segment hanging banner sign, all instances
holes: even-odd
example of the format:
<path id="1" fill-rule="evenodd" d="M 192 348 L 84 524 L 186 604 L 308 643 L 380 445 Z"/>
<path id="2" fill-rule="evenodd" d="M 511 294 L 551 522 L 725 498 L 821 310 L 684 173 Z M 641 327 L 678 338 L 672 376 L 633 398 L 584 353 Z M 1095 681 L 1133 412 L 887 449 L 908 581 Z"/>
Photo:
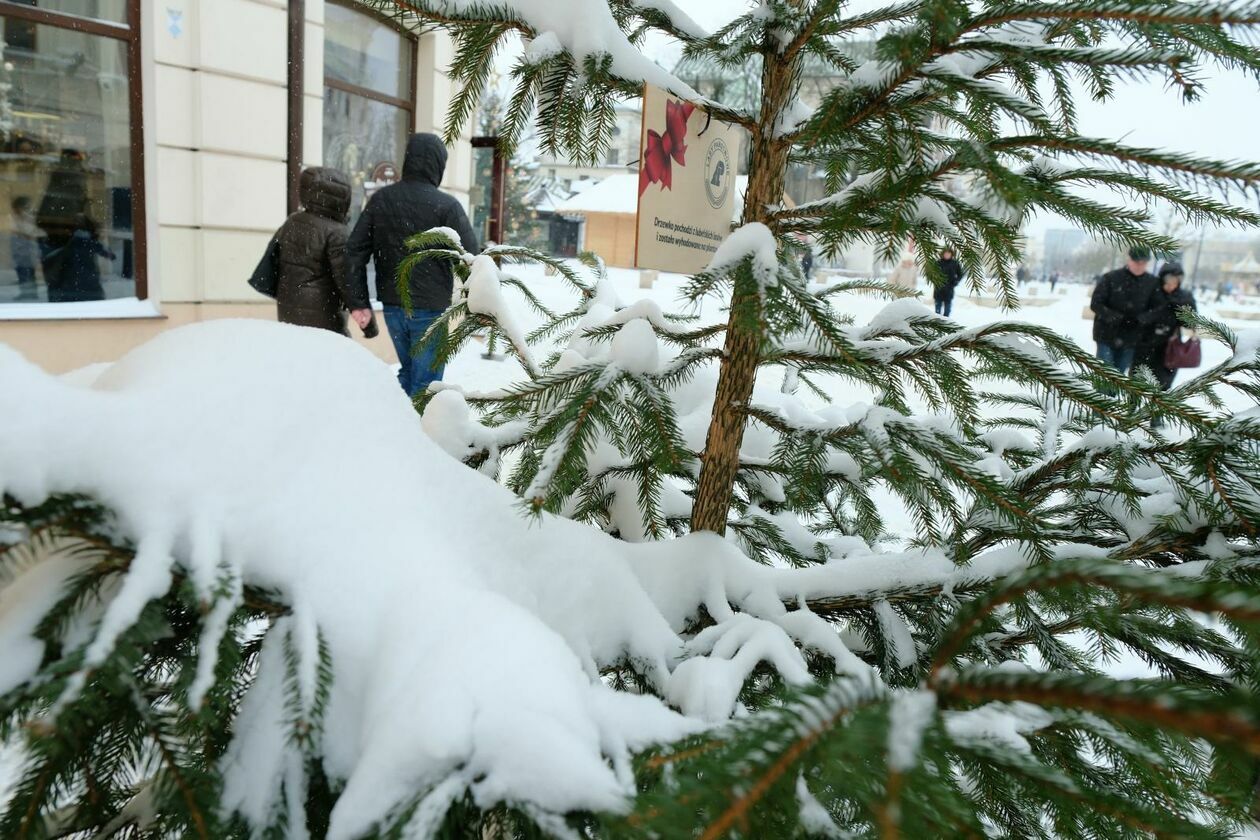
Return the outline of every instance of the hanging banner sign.
<path id="1" fill-rule="evenodd" d="M 661 89 L 647 85 L 644 95 L 637 215 L 636 266 L 690 275 L 707 267 L 718 246 L 729 234 L 734 213 L 738 154 L 741 140 L 740 127 L 716 121 L 700 108 L 680 100 Z"/>

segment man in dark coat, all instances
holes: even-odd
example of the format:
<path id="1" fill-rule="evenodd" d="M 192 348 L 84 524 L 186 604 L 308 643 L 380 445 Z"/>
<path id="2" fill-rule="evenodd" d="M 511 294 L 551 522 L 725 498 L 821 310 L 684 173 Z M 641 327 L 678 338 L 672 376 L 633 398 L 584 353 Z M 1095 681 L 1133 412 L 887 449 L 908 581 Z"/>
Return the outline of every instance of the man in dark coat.
<path id="1" fill-rule="evenodd" d="M 952 304 L 957 286 L 961 284 L 963 277 L 963 271 L 961 265 L 951 249 L 944 249 L 937 264 L 945 281 L 936 285 L 934 292 L 935 313 L 949 318 L 952 311 Z"/>
<path id="2" fill-rule="evenodd" d="M 1129 249 L 1126 265 L 1101 276 L 1094 290 L 1090 305 L 1094 314 L 1093 337 L 1097 345 L 1096 357 L 1123 373 L 1128 373 L 1133 367 L 1138 346 L 1142 344 L 1149 330 L 1146 324 L 1147 314 L 1155 305 L 1154 297 L 1159 281 L 1147 271 L 1151 256 L 1149 250 L 1139 245 Z"/>
<path id="3" fill-rule="evenodd" d="M 451 267 L 444 261 L 426 260 L 415 266 L 405 280 L 408 284 L 413 312 L 406 314 L 397 285 L 398 266 L 409 251 L 404 241 L 414 234 L 443 226 L 455 232 L 466 251 L 476 253 L 480 250 L 465 211 L 455 198 L 439 190 L 449 153 L 436 134 L 414 134 L 408 143 L 400 181 L 373 194 L 350 236 L 348 247 L 348 269 L 352 277 L 365 279 L 368 258 L 374 259 L 378 296 L 384 306 L 385 321 L 400 361 L 399 382 L 408 395 L 417 395 L 442 376 L 442 368 L 436 364 L 436 348 L 431 344 L 416 351 L 413 346 L 451 303 L 453 280 Z"/>
<path id="4" fill-rule="evenodd" d="M 372 316 L 366 281 L 353 278 L 346 270 L 347 221 L 351 198 L 351 186 L 345 175 L 338 170 L 322 167 L 311 167 L 302 172 L 298 189 L 302 209 L 288 218 L 274 237 L 278 274 L 276 293 L 278 318 L 281 322 L 325 329 L 347 335 L 346 312 L 350 312 L 356 323 L 367 334 L 376 334 L 371 330 Z"/>

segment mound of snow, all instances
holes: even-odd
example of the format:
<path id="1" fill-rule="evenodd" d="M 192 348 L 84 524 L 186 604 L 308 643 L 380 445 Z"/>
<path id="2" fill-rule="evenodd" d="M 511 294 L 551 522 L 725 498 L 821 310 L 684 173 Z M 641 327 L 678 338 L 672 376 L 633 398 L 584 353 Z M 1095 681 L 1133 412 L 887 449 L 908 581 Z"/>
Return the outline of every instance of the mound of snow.
<path id="1" fill-rule="evenodd" d="M 419 792 L 455 778 L 483 804 L 515 800 L 560 813 L 576 809 L 619 810 L 633 793 L 627 751 L 693 731 L 698 726 L 651 699 L 612 692 L 598 678 L 598 667 L 631 655 L 665 679 L 682 644 L 616 550 L 619 543 L 583 525 L 548 516 L 540 528 L 519 516 L 512 493 L 449 458 L 427 434 L 387 368 L 362 348 L 331 333 L 257 321 L 216 321 L 170 331 L 118 361 L 87 387 L 58 381 L 0 345 L 0 393 L 17 395 L 0 415 L 0 489 L 29 504 L 57 491 L 83 491 L 112 505 L 123 531 L 141 547 L 126 583 L 105 611 L 87 663 L 103 660 L 146 602 L 166 591 L 177 567 L 211 596 L 226 567 L 244 583 L 274 587 L 291 606 L 294 638 L 323 634 L 335 669 L 322 750 L 327 773 L 346 782 L 329 837 L 354 837 L 377 816 Z M 264 657 L 225 763 L 228 801 L 255 822 L 266 818 L 280 793 L 284 711 L 284 657 L 275 649 Z M 29 609 L 0 615 L 0 627 L 19 637 L 31 631 Z M 22 654 L 5 684 L 29 678 L 40 657 Z M 24 587 L 43 590 L 61 571 L 50 567 Z M 367 464 L 389 465 L 367 480 Z M 312 662 L 314 644 L 296 646 Z"/>

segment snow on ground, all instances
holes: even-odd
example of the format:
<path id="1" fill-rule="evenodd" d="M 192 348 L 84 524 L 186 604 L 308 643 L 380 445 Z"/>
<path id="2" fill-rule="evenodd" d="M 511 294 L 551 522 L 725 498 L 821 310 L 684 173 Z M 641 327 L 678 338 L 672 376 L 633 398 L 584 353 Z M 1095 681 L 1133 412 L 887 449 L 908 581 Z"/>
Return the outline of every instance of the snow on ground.
<path id="1" fill-rule="evenodd" d="M 1047 284 L 1030 284 L 1020 294 L 1027 304 L 1014 311 L 1002 311 L 991 297 L 975 294 L 964 284 L 955 300 L 951 319 L 965 327 L 978 327 L 1000 320 L 1027 322 L 1055 329 L 1088 350 L 1093 350 L 1092 321 L 1083 317 L 1093 286 L 1060 284 L 1051 296 Z M 445 381 L 469 391 L 493 390 L 525 378 L 516 360 L 490 361 L 483 358 L 484 346 L 468 347 L 446 368 Z M 609 279 L 623 303 L 631 304 L 639 300 L 651 300 L 667 311 L 681 311 L 679 291 L 686 279 L 682 275 L 662 274 L 651 289 L 640 289 L 638 270 L 609 268 Z M 575 302 L 572 290 L 560 276 L 546 276 L 540 267 L 511 265 L 506 271 L 526 281 L 545 304 L 556 310 L 570 310 Z M 871 295 L 848 295 L 836 299 L 838 309 L 861 325 L 873 318 L 888 305 L 888 300 Z M 1235 329 L 1260 327 L 1260 321 L 1235 320 L 1228 316 L 1239 308 L 1226 302 L 1219 305 L 1199 301 L 1200 310 L 1210 317 L 1219 317 Z M 1179 373 L 1178 383 L 1228 359 L 1229 351 L 1220 344 L 1204 343 L 1204 367 Z M 833 382 L 829 391 L 839 405 L 870 400 L 873 395 L 848 383 Z M 726 315 L 717 299 L 709 298 L 694 312 L 701 317 L 701 324 L 725 322 Z M 516 299 L 510 300 L 526 332 L 539 325 L 542 319 Z M 926 307 L 932 305 L 930 289 L 922 282 L 919 289 Z M 762 374 L 777 388 L 776 370 Z M 1047 298 L 1055 302 L 1044 306 Z"/>
<path id="2" fill-rule="evenodd" d="M 992 297 L 961 287 L 954 303 L 950 319 L 970 329 L 1001 320 L 1023 321 L 1053 329 L 1090 351 L 1094 348 L 1092 333 L 1093 321 L 1085 317 L 1092 289 L 1091 285 L 1060 284 L 1052 295 L 1047 284 L 1032 283 L 1021 288 L 1022 307 L 1013 311 L 1000 310 Z M 445 381 L 471 391 L 490 391 L 521 380 L 525 375 L 513 357 L 496 361 L 483 358 L 481 345 L 468 346 L 447 368 Z M 628 305 L 640 300 L 650 301 L 669 312 L 683 309 L 678 293 L 687 277 L 663 273 L 651 289 L 639 289 L 639 271 L 611 268 L 607 274 L 620 300 Z M 573 305 L 572 292 L 560 277 L 545 276 L 541 269 L 515 265 L 508 270 L 525 280 L 545 304 L 557 310 L 566 310 Z M 861 326 L 880 314 L 889 305 L 886 299 L 872 295 L 848 295 L 836 299 L 837 308 Z M 833 378 L 823 384 L 837 405 L 872 402 L 874 394 L 849 381 Z M 1107 665 L 1108 672 L 1119 678 L 1157 677 L 1157 671 L 1128 651 L 1121 651 L 1117 660 Z M 891 529 L 909 533 L 914 528 L 911 519 L 893 493 L 874 491 Z M 1255 328 L 1258 322 L 1230 317 L 1240 308 L 1229 300 L 1220 304 L 1199 300 L 1200 312 L 1240 330 Z M 1204 342 L 1202 367 L 1178 373 L 1178 383 L 1229 359 L 1229 350 L 1222 344 Z M 701 324 L 724 322 L 727 318 L 718 300 L 710 298 L 691 311 L 699 316 Z M 762 372 L 758 389 L 777 389 L 782 378 L 781 370 L 770 368 Z M 517 309 L 527 330 L 535 328 L 542 320 L 518 304 Z M 1225 399 L 1238 411 L 1250 407 L 1245 397 L 1233 392 L 1224 392 Z M 921 281 L 919 291 L 927 306 L 931 306 L 931 288 Z M 802 390 L 797 397 L 807 404 L 818 399 Z M 1087 639 L 1080 637 L 1075 640 L 1081 648 L 1088 647 Z M 1211 667 L 1209 662 L 1196 662 L 1202 667 Z"/>
<path id="3" fill-rule="evenodd" d="M 395 782 L 464 774 L 481 801 L 526 800 L 548 810 L 619 807 L 634 788 L 624 762 L 627 751 L 698 726 L 647 698 L 615 694 L 598 682 L 597 668 L 628 654 L 652 665 L 659 690 L 692 716 L 719 720 L 729 714 L 744 663 L 712 654 L 679 664 L 684 613 L 707 596 L 690 594 L 711 569 L 724 567 L 730 590 L 709 607 L 738 605 L 727 632 L 763 647 L 788 679 L 803 669 L 789 635 L 803 641 L 811 635 L 800 612 L 783 612 L 782 599 L 832 571 L 826 566 L 792 578 L 734 559 L 728 544 L 704 534 L 653 546 L 618 542 L 585 526 L 548 516 L 539 527 L 522 518 L 511 494 L 457 463 L 426 438 L 386 366 L 331 334 L 258 322 L 212 322 L 167 333 L 111 367 L 54 380 L 0 347 L 0 391 L 23 394 L 0 418 L 0 481 L 8 491 L 32 500 L 55 490 L 84 489 L 111 500 L 141 549 L 132 581 L 106 611 L 88 656 L 102 658 L 145 600 L 166 590 L 177 546 L 192 546 L 177 559 L 208 593 L 216 586 L 221 559 L 231 556 L 242 579 L 279 588 L 295 606 L 288 633 L 309 657 L 311 626 L 321 627 L 338 669 L 327 720 L 329 770 L 349 781 L 332 836 L 353 835 L 356 814 L 371 813 L 415 789 Z M 279 778 L 281 701 L 275 649 L 265 659 L 231 752 L 228 800 L 245 813 L 262 813 L 277 790 L 261 781 Z M 487 360 L 473 343 L 447 367 L 446 382 L 470 390 L 493 390 L 525 377 L 515 359 Z M 1010 317 L 1054 327 L 1088 347 L 1091 323 L 1081 317 L 1089 289 L 1066 286 L 1049 306 L 1029 306 Z M 638 289 L 638 272 L 612 269 L 609 281 L 624 303 L 644 300 L 675 310 L 682 278 L 664 274 L 653 289 Z M 389 462 L 392 469 L 348 494 L 328 490 L 329 465 L 350 452 L 357 464 Z M 512 267 L 548 306 L 565 311 L 574 303 L 567 283 L 533 268 Z M 964 326 L 980 326 L 1004 315 L 962 294 L 953 315 Z M 886 306 L 879 298 L 850 296 L 839 305 L 861 324 Z M 696 310 L 704 323 L 726 320 L 717 300 L 706 301 Z M 849 385 L 833 388 L 841 406 L 871 399 Z M 0 802 L 4 778 L 17 759 L 0 749 Z M 1206 366 L 1225 360 L 1225 348 L 1204 346 Z M 538 323 L 527 307 L 515 306 L 523 331 Z M 422 712 L 395 702 L 405 696 L 426 698 Z M 409 521 L 403 538 L 380 523 Z M 1148 672 L 1129 663 L 1117 664 L 1128 676 Z M 278 401 L 289 408 L 282 417 L 265 409 Z M 781 372 L 771 370 L 764 385 L 777 387 Z M 836 662 L 861 663 L 837 649 Z M 443 695 L 419 688 L 450 685 Z M 731 591 L 757 592 L 741 602 Z"/>

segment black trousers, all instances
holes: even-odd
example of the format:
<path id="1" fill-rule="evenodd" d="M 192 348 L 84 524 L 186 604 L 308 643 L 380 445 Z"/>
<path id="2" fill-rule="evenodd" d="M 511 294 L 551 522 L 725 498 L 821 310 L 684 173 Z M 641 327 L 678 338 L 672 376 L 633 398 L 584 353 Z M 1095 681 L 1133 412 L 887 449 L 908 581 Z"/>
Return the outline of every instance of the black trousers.
<path id="1" fill-rule="evenodd" d="M 1137 357 L 1136 366 L 1143 366 L 1149 368 L 1163 390 L 1169 390 L 1176 376 L 1176 370 L 1168 368 L 1163 364 L 1166 344 L 1162 341 L 1154 345 L 1147 345 L 1140 348 Z"/>

